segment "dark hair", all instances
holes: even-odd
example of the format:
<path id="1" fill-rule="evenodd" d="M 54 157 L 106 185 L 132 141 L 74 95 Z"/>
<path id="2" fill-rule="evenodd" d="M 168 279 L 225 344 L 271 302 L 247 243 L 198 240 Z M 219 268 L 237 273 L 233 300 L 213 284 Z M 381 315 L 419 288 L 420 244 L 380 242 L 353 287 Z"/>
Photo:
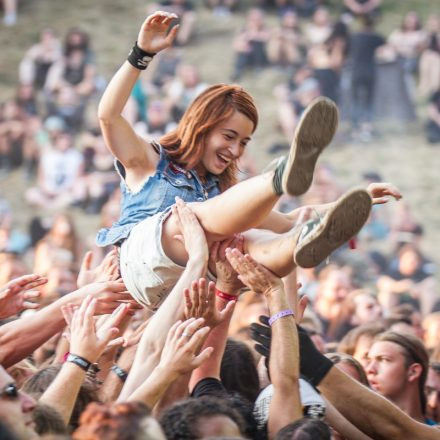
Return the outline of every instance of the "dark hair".
<path id="1" fill-rule="evenodd" d="M 0 420 L 0 439 L 5 440 L 20 440 L 16 433 L 12 430 L 11 426 Z"/>
<path id="2" fill-rule="evenodd" d="M 199 438 L 198 425 L 199 419 L 206 417 L 211 417 L 221 415 L 230 418 L 238 427 L 242 435 L 245 432 L 243 419 L 240 414 L 222 399 L 208 396 L 197 398 L 190 398 L 175 404 L 171 407 L 163 412 L 160 421 L 162 427 L 168 440 L 193 440 Z"/>
<path id="3" fill-rule="evenodd" d="M 150 415 L 151 411 L 148 407 L 140 402 L 127 402 L 123 403 L 109 403 L 105 404 L 91 403 L 82 414 L 80 418 L 80 425 L 77 430 L 73 433 L 73 439 L 78 440 L 87 440 L 91 439 L 98 440 L 134 440 L 138 438 L 146 439 L 150 437 L 146 431 L 143 423 Z"/>
<path id="4" fill-rule="evenodd" d="M 404 352 L 403 354 L 405 358 L 405 366 L 408 367 L 413 363 L 417 363 L 421 365 L 422 371 L 419 377 L 418 385 L 419 387 L 419 394 L 422 410 L 424 413 L 426 408 L 426 397 L 424 392 L 424 388 L 427 376 L 429 365 L 429 356 L 422 342 L 416 337 L 410 334 L 400 334 L 392 331 L 388 331 L 379 335 L 375 338 L 375 342 L 382 341 L 391 342 L 401 347 Z"/>
<path id="5" fill-rule="evenodd" d="M 349 365 L 354 368 L 359 376 L 359 382 L 368 387 L 369 383 L 365 372 L 361 364 L 354 358 L 350 355 L 343 353 L 332 352 L 324 355 L 328 358 L 336 365 L 340 363 L 344 363 Z"/>
<path id="6" fill-rule="evenodd" d="M 22 389 L 37 399 L 44 393 L 60 371 L 62 364 L 57 364 L 41 369 L 25 382 Z M 89 403 L 99 401 L 97 394 L 97 385 L 88 378 L 86 378 L 80 388 L 72 413 L 71 418 L 68 425 L 74 429 L 78 426 L 80 415 Z"/>
<path id="7" fill-rule="evenodd" d="M 42 404 L 37 404 L 32 414 L 33 420 L 35 423 L 35 430 L 39 435 L 52 434 L 68 434 L 67 428 L 64 422 L 62 417 L 56 409 L 50 406 Z"/>
<path id="8" fill-rule="evenodd" d="M 225 402 L 228 404 L 241 415 L 244 423 L 243 430 L 243 434 L 246 438 L 255 440 L 264 439 L 265 435 L 258 429 L 258 423 L 255 417 L 254 412 L 254 403 L 245 398 L 241 394 L 235 393 L 225 398 Z"/>
<path id="9" fill-rule="evenodd" d="M 327 424 L 320 420 L 308 418 L 302 418 L 282 428 L 275 436 L 275 440 L 331 440 L 331 432 L 329 427 Z"/>
<path id="10" fill-rule="evenodd" d="M 366 336 L 372 338 L 385 331 L 386 329 L 384 325 L 380 323 L 375 323 L 371 324 L 367 324 L 361 325 L 349 331 L 343 338 L 337 347 L 337 351 L 345 354 L 353 355 L 355 351 L 358 341 L 362 336 Z"/>
<path id="11" fill-rule="evenodd" d="M 232 393 L 236 392 L 251 402 L 254 403 L 260 391 L 260 386 L 258 373 L 252 353 L 248 346 L 243 342 L 234 339 L 228 338 L 224 354 L 222 359 L 220 375 L 221 381 L 228 392 Z"/>

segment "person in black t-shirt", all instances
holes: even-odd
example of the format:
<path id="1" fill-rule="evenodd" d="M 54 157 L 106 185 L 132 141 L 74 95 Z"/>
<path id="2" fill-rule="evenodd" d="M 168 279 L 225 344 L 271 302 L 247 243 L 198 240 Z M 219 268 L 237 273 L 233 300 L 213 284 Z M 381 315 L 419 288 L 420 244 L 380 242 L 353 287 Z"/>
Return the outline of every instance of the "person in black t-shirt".
<path id="1" fill-rule="evenodd" d="M 363 16 L 363 29 L 359 32 L 352 35 L 350 46 L 351 59 L 352 63 L 352 85 L 351 83 L 353 105 L 352 120 L 354 126 L 363 125 L 363 129 L 370 130 L 371 126 L 373 101 L 375 81 L 375 53 L 377 48 L 385 44 L 385 39 L 374 31 L 374 22 L 369 16 Z"/>

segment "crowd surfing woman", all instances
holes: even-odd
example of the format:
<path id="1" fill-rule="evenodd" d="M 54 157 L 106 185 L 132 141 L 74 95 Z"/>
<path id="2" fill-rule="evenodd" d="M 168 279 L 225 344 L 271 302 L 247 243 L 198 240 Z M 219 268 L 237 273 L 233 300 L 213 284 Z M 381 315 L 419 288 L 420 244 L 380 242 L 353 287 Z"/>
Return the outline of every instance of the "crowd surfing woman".
<path id="1" fill-rule="evenodd" d="M 296 196 L 303 194 L 311 184 L 315 164 L 321 152 L 330 142 L 336 130 L 338 116 L 335 104 L 326 98 L 319 98 L 305 111 L 296 131 L 289 156 L 281 160 L 274 170 L 237 184 L 237 163 L 257 126 L 258 114 L 251 96 L 238 86 L 221 84 L 210 87 L 197 97 L 184 114 L 176 129 L 163 136 L 158 143 L 139 138 L 121 114 L 136 81 L 156 53 L 172 45 L 178 31 L 178 24 L 170 29 L 170 23 L 178 17 L 174 14 L 158 11 L 148 17 L 142 25 L 136 43 L 125 62 L 111 80 L 100 102 L 98 114 L 106 144 L 116 158 L 115 164 L 121 178 L 122 206 L 120 219 L 113 226 L 98 233 L 97 242 L 100 246 L 120 245 L 120 272 L 127 288 L 138 302 L 153 310 L 157 308 L 169 292 L 183 271 L 188 259 L 184 245 L 179 238 L 181 234 L 178 218 L 172 208 L 176 201 L 189 203 L 205 232 L 209 244 L 243 232 L 245 251 L 279 276 L 286 276 L 295 266 L 312 267 L 320 263 L 334 250 L 357 233 L 368 217 L 373 197 L 379 197 L 378 202 L 383 202 L 386 195 L 401 197 L 395 187 L 378 185 L 371 191 L 353 190 L 328 207 L 321 218 L 309 222 L 300 228 L 293 228 L 298 213 L 282 214 L 272 210 L 279 197 L 284 193 Z"/>

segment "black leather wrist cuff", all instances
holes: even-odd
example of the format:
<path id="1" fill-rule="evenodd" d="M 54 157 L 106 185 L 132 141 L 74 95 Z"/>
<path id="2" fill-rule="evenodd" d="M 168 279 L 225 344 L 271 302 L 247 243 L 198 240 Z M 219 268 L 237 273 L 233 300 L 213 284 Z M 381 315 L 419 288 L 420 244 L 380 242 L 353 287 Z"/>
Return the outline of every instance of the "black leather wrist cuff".
<path id="1" fill-rule="evenodd" d="M 138 46 L 136 41 L 128 56 L 127 61 L 134 67 L 140 70 L 145 70 L 148 66 L 151 61 L 156 54 L 154 53 L 149 53 L 143 50 Z"/>
<path id="2" fill-rule="evenodd" d="M 80 356 L 70 353 L 67 357 L 66 362 L 70 362 L 73 363 L 78 366 L 82 369 L 87 372 L 92 364 L 91 362 L 90 362 L 86 359 Z"/>

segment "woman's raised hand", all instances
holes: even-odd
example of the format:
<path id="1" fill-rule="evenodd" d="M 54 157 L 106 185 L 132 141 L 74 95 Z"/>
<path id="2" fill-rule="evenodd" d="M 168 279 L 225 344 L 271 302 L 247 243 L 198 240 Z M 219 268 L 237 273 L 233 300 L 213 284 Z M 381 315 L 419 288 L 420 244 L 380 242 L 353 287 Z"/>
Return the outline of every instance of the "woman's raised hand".
<path id="1" fill-rule="evenodd" d="M 142 25 L 138 35 L 137 43 L 140 48 L 146 52 L 154 54 L 171 46 L 177 34 L 179 25 L 176 25 L 168 32 L 169 27 L 172 21 L 178 18 L 176 14 L 162 11 L 157 11 L 146 18 Z"/>

